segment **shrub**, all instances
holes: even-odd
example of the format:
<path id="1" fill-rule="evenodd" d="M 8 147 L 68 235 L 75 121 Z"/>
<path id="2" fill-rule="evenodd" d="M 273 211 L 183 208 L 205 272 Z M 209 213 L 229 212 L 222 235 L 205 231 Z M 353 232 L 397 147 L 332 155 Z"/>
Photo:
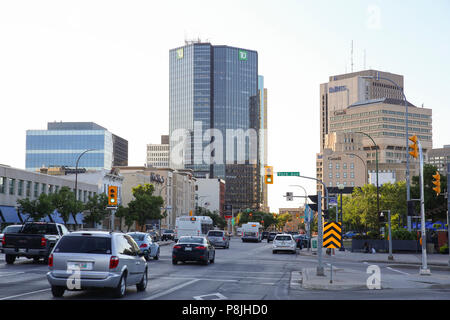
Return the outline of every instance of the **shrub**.
<path id="1" fill-rule="evenodd" d="M 392 236 L 393 240 L 417 240 L 417 236 L 415 232 L 410 232 L 406 230 L 403 230 L 399 229 L 401 230 L 396 230 L 392 231 Z"/>
<path id="2" fill-rule="evenodd" d="M 441 247 L 440 248 L 440 253 L 443 254 L 448 254 L 449 252 L 449 248 L 447 244 Z"/>

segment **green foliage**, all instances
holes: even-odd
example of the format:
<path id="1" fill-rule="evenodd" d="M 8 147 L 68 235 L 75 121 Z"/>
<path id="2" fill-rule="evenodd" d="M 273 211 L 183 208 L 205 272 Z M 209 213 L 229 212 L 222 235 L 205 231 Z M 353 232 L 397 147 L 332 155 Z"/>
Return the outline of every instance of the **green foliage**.
<path id="1" fill-rule="evenodd" d="M 211 211 L 207 209 L 202 207 L 198 207 L 196 211 L 196 215 L 199 216 L 208 216 L 213 220 L 213 224 L 219 228 L 219 229 L 223 229 L 227 226 L 227 222 L 225 218 L 221 217 L 218 213 L 214 212 L 211 212 Z"/>
<path id="2" fill-rule="evenodd" d="M 122 225 L 122 219 L 124 219 L 125 224 L 127 228 L 127 233 L 136 220 L 136 216 L 130 212 L 129 208 L 128 207 L 124 207 L 121 205 L 119 205 L 114 216 L 120 219 L 120 225 Z"/>
<path id="3" fill-rule="evenodd" d="M 58 192 L 50 195 L 52 203 L 54 207 L 59 213 L 61 217 L 66 225 L 70 217 L 70 214 L 74 215 L 84 210 L 84 204 L 80 201 L 75 199 L 75 194 L 67 187 L 62 187 Z"/>
<path id="4" fill-rule="evenodd" d="M 428 219 L 435 221 L 443 219 L 446 219 L 447 205 L 447 201 L 443 195 L 437 196 L 435 192 L 431 189 L 435 186 L 432 183 L 433 179 L 432 175 L 436 173 L 438 167 L 428 164 L 424 164 L 424 188 L 425 210 Z M 420 198 L 420 189 L 419 176 L 412 177 L 411 192 L 411 198 L 418 199 Z M 441 175 L 441 193 L 445 193 L 447 190 L 447 176 Z M 416 212 L 420 212 L 419 202 L 417 202 L 416 207 Z"/>
<path id="5" fill-rule="evenodd" d="M 89 214 L 84 217 L 84 222 L 95 224 L 99 223 L 108 216 L 109 212 L 107 208 L 108 204 L 108 198 L 106 194 L 102 193 L 103 194 L 96 194 L 92 197 L 89 197 L 88 201 L 85 205 L 85 210 L 89 210 Z"/>
<path id="6" fill-rule="evenodd" d="M 38 199 L 32 200 L 28 198 L 22 199 L 17 200 L 19 210 L 23 213 L 29 214 L 29 219 L 34 221 L 38 221 L 50 214 L 55 210 L 55 206 L 53 205 L 51 196 L 44 193 L 42 193 Z"/>
<path id="7" fill-rule="evenodd" d="M 258 211 L 254 212 L 248 212 L 244 211 L 245 212 L 240 212 L 237 217 L 239 222 L 237 223 L 240 225 L 244 224 L 248 222 L 259 222 L 264 221 L 264 222 L 263 226 L 265 230 L 271 226 L 275 226 L 276 228 L 279 224 L 280 220 L 279 220 L 282 215 L 277 215 L 277 217 L 276 217 L 271 213 L 262 212 Z"/>
<path id="8" fill-rule="evenodd" d="M 402 229 L 398 229 L 400 230 L 393 230 L 392 233 L 392 239 L 395 240 L 417 240 L 417 236 L 416 232 L 411 231 L 410 233 L 408 230 Z"/>
<path id="9" fill-rule="evenodd" d="M 135 199 L 129 202 L 128 206 L 130 215 L 134 216 L 135 220 L 143 230 L 145 226 L 146 220 L 155 220 L 165 218 L 161 213 L 161 208 L 164 202 L 162 196 L 153 196 L 154 186 L 150 184 L 143 185 L 139 185 L 131 190 Z"/>
<path id="10" fill-rule="evenodd" d="M 439 250 L 441 254 L 448 254 L 449 252 L 449 248 L 448 244 L 443 245 L 442 248 L 441 246 Z"/>

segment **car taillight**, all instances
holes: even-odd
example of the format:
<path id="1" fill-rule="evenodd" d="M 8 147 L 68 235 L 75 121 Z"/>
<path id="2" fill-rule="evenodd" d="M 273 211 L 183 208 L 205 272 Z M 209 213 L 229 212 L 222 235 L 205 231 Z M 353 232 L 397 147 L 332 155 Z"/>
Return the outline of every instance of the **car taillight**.
<path id="1" fill-rule="evenodd" d="M 41 240 L 41 245 L 42 247 L 46 246 L 47 239 L 44 237 L 42 237 Z"/>
<path id="2" fill-rule="evenodd" d="M 196 247 L 195 248 L 195 249 L 204 250 L 207 248 L 203 246 L 198 246 Z"/>
<path id="3" fill-rule="evenodd" d="M 146 248 L 149 246 L 145 243 L 144 243 L 140 245 L 140 248 Z"/>
<path id="4" fill-rule="evenodd" d="M 175 249 L 179 249 L 182 247 L 180 245 L 176 245 L 172 248 Z"/>
<path id="5" fill-rule="evenodd" d="M 223 237 L 223 241 L 226 241 L 226 239 L 227 238 Z"/>
<path id="6" fill-rule="evenodd" d="M 112 269 L 116 268 L 118 266 L 119 262 L 119 258 L 115 256 L 112 256 L 110 259 L 110 263 L 109 268 Z"/>
<path id="7" fill-rule="evenodd" d="M 6 237 L 2 236 L 1 240 L 3 247 L 6 243 L 5 238 Z"/>
<path id="8" fill-rule="evenodd" d="M 53 254 L 51 254 L 48 259 L 48 265 L 49 267 L 53 267 Z"/>

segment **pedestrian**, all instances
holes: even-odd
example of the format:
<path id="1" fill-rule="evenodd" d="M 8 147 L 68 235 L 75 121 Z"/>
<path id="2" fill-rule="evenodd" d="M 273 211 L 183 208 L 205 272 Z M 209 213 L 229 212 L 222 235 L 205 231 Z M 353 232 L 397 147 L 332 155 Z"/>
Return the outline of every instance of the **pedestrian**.
<path id="1" fill-rule="evenodd" d="M 364 252 L 367 253 L 369 253 L 369 246 L 367 242 L 365 242 L 363 248 L 364 248 Z"/>

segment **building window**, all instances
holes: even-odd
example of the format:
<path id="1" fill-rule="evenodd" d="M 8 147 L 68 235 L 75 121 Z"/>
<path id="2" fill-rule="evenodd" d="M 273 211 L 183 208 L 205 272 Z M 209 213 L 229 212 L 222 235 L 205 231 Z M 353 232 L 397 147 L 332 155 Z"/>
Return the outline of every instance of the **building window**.
<path id="1" fill-rule="evenodd" d="M 42 193 L 46 193 L 46 184 L 42 184 L 41 194 Z"/>
<path id="2" fill-rule="evenodd" d="M 332 163 L 329 163 L 329 169 L 332 169 L 333 168 Z"/>
<path id="3" fill-rule="evenodd" d="M 18 183 L 18 196 L 23 196 L 23 188 L 24 182 L 23 180 L 19 180 Z"/>
<path id="4" fill-rule="evenodd" d="M 31 186 L 32 182 L 31 181 L 27 181 L 26 190 L 26 197 L 30 197 L 31 195 Z"/>
<path id="5" fill-rule="evenodd" d="M 6 178 L 4 177 L 0 177 L 0 193 L 4 194 L 5 192 Z"/>
<path id="6" fill-rule="evenodd" d="M 347 178 L 347 172 L 344 172 L 343 174 L 343 178 Z"/>
<path id="7" fill-rule="evenodd" d="M 347 163 L 343 163 L 343 168 L 344 170 L 347 169 Z"/>
<path id="8" fill-rule="evenodd" d="M 9 193 L 10 195 L 14 195 L 15 193 L 15 179 L 10 178 L 9 181 Z"/>
<path id="9" fill-rule="evenodd" d="M 349 177 L 354 178 L 355 178 L 355 176 L 354 172 L 351 172 L 351 176 Z"/>
<path id="10" fill-rule="evenodd" d="M 331 171 L 329 174 L 329 178 L 333 178 L 333 173 Z"/>
<path id="11" fill-rule="evenodd" d="M 340 178 L 340 173 L 338 171 L 336 174 L 336 178 Z"/>
<path id="12" fill-rule="evenodd" d="M 340 164 L 338 162 L 336 165 L 336 169 L 340 169 Z"/>
<path id="13" fill-rule="evenodd" d="M 36 198 L 38 197 L 39 189 L 39 183 L 36 182 L 34 185 L 34 197 Z"/>
<path id="14" fill-rule="evenodd" d="M 350 166 L 351 169 L 354 169 L 354 163 L 351 163 Z"/>

